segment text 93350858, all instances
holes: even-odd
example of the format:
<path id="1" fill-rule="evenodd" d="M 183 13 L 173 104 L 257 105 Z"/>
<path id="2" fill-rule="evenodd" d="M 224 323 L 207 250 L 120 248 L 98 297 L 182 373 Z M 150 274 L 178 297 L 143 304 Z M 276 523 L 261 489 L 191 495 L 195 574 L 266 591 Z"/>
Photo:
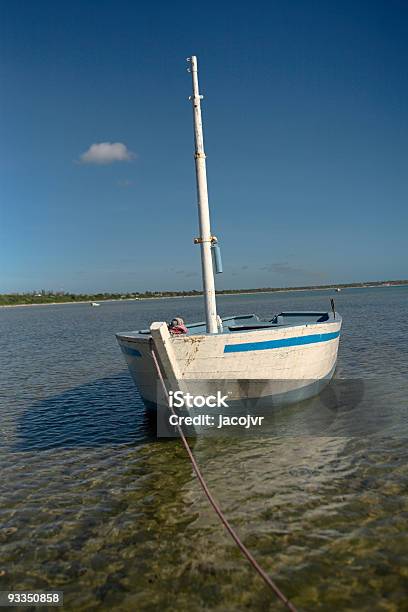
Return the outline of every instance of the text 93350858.
<path id="1" fill-rule="evenodd" d="M 47 592 L 41 591 L 0 591 L 0 607 L 22 607 L 27 606 L 31 607 L 48 606 L 46 607 L 55 606 L 63 606 L 63 591 L 51 591 Z"/>

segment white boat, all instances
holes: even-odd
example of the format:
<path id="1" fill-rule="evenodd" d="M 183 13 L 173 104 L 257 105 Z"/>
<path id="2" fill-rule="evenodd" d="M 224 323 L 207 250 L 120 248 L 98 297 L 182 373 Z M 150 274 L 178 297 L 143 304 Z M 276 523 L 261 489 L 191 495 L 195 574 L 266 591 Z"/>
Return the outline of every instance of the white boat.
<path id="1" fill-rule="evenodd" d="M 91 302 L 91 306 L 93 307 L 97 307 L 100 306 L 100 303 L 95 302 Z"/>
<path id="2" fill-rule="evenodd" d="M 132 376 L 146 405 L 153 408 L 159 404 L 159 378 L 163 378 L 167 386 L 167 391 L 190 390 L 214 394 L 221 389 L 228 388 L 229 406 L 233 406 L 234 402 L 249 399 L 267 406 L 302 400 L 318 393 L 331 378 L 335 369 L 342 321 L 332 302 L 332 310 L 317 312 L 282 312 L 264 320 L 253 314 L 226 317 L 221 320 L 217 315 L 214 279 L 214 270 L 222 271 L 217 240 L 211 233 L 207 190 L 206 169 L 201 118 L 201 98 L 198 86 L 197 57 L 189 57 L 193 88 L 192 100 L 195 138 L 195 157 L 199 218 L 199 237 L 193 241 L 201 247 L 205 322 L 187 324 L 187 334 L 172 335 L 166 322 L 153 322 L 149 329 L 116 334 L 117 338 Z"/>

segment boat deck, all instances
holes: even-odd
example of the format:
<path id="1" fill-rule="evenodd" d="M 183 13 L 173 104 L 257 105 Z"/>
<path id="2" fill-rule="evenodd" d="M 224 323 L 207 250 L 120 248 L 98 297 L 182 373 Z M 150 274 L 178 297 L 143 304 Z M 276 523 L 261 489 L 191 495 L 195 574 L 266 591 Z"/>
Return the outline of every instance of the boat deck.
<path id="1" fill-rule="evenodd" d="M 286 311 L 278 314 L 269 319 L 261 319 L 257 314 L 250 314 L 226 317 L 222 318 L 223 328 L 222 334 L 230 334 L 236 332 L 241 332 L 252 331 L 271 328 L 288 327 L 333 322 L 340 319 L 339 314 L 334 316 L 332 312 L 302 311 Z M 188 335 L 201 335 L 206 334 L 206 322 L 201 322 L 186 324 Z M 145 329 L 132 333 L 146 335 L 151 333 L 149 329 Z"/>

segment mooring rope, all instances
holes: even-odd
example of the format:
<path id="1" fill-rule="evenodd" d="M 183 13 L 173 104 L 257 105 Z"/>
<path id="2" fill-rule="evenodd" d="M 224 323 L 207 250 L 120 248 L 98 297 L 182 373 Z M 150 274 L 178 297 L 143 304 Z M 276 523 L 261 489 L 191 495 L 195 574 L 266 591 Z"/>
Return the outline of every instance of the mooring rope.
<path id="1" fill-rule="evenodd" d="M 208 500 L 224 526 L 241 551 L 253 567 L 282 603 L 292 612 L 298 612 L 295 607 L 282 592 L 271 578 L 259 564 L 240 538 L 225 516 L 217 502 L 210 491 L 207 485 L 180 425 L 178 423 L 176 426 L 184 446 L 191 462 L 196 475 Z M 168 401 L 169 396 L 161 371 L 154 348 L 153 341 L 151 341 L 150 349 L 157 372 L 160 381 L 165 395 Z M 168 404 L 173 415 L 177 416 L 169 401 Z"/>

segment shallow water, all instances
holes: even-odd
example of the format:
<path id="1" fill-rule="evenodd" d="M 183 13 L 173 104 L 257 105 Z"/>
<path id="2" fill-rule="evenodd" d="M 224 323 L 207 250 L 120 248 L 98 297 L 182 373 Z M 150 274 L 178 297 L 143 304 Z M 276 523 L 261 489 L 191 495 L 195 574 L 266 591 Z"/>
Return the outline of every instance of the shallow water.
<path id="1" fill-rule="evenodd" d="M 179 440 L 157 441 L 114 338 L 114 332 L 146 327 L 152 320 L 168 320 L 178 314 L 190 321 L 203 319 L 201 298 L 186 298 L 151 301 L 102 303 L 99 309 L 84 304 L 0 309 L 1 352 L 0 423 L 0 589 L 63 589 L 66 610 L 275 610 L 282 609 L 234 546 L 207 505 Z M 335 296 L 338 310 L 344 318 L 337 377 L 358 382 L 359 406 L 375 415 L 375 426 L 364 430 L 366 420 L 352 436 L 339 418 L 325 431 L 321 416 L 309 402 L 288 411 L 287 422 L 319 422 L 319 428 L 304 429 L 297 435 L 283 434 L 242 439 L 199 439 L 192 442 L 195 454 L 213 492 L 245 542 L 283 590 L 301 610 L 407 610 L 407 455 L 408 287 L 345 290 Z M 220 315 L 254 313 L 268 316 L 285 309 L 325 309 L 331 293 L 324 291 L 219 297 Z"/>

